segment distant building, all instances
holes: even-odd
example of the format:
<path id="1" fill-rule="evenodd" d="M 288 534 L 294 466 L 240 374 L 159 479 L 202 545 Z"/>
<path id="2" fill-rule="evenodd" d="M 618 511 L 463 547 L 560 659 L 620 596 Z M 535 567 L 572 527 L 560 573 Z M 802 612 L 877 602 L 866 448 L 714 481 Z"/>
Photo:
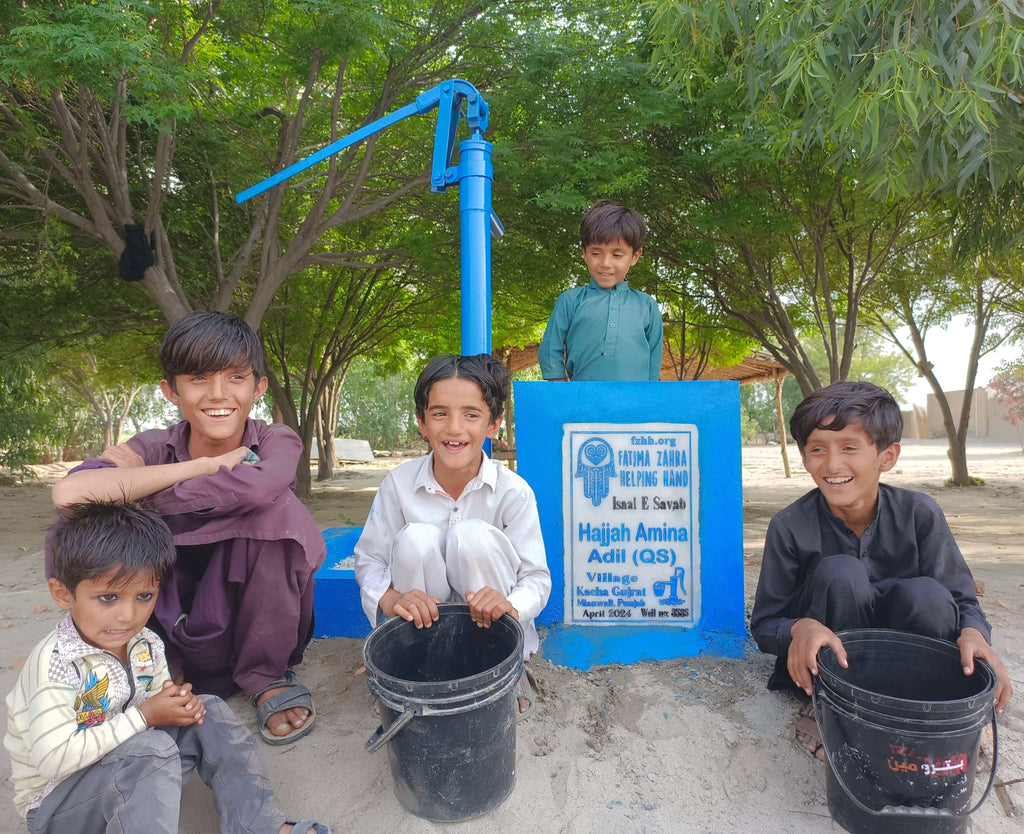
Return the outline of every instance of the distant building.
<path id="1" fill-rule="evenodd" d="M 967 437 L 982 438 L 997 442 L 1020 442 L 1020 432 L 1024 431 L 1024 427 L 1016 427 L 1010 423 L 1006 406 L 997 400 L 988 388 L 976 388 L 973 396 Z M 929 394 L 927 399 L 926 422 L 922 423 L 919 406 L 915 406 L 916 416 L 908 420 L 909 412 L 904 412 L 905 431 L 903 436 L 910 437 L 945 438 L 941 412 L 935 394 Z M 965 391 L 946 392 L 946 396 L 955 419 L 959 419 Z"/>
<path id="2" fill-rule="evenodd" d="M 923 439 L 929 437 L 927 411 L 925 407 L 917 404 L 913 404 L 910 409 L 901 411 L 904 426 L 902 435 L 903 439 Z"/>

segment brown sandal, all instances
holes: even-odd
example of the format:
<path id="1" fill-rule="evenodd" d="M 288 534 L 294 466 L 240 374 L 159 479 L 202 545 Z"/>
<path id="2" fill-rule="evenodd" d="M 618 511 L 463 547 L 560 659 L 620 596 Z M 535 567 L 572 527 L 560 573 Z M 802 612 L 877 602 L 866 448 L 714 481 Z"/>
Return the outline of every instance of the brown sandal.
<path id="1" fill-rule="evenodd" d="M 823 762 L 825 758 L 825 753 L 817 723 L 813 717 L 807 716 L 800 716 L 795 723 L 795 740 L 800 749 L 810 757 Z"/>
<path id="2" fill-rule="evenodd" d="M 528 671 L 524 668 L 523 672 L 517 684 L 517 720 L 523 720 L 535 711 L 537 696 L 532 677 Z M 520 704 L 522 701 L 526 701 L 526 706 L 521 708 Z"/>

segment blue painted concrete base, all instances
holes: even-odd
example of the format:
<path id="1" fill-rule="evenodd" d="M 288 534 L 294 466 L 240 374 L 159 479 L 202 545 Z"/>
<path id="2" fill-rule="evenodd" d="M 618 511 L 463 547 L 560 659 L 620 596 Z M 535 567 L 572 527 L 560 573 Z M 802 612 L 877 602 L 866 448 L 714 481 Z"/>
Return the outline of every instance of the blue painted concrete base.
<path id="1" fill-rule="evenodd" d="M 745 637 L 731 633 L 685 632 L 675 629 L 646 626 L 640 641 L 635 626 L 573 626 L 554 623 L 548 630 L 542 645 L 543 657 L 556 664 L 586 671 L 595 666 L 614 662 L 627 664 L 706 655 L 721 657 L 740 658 L 746 656 L 747 642 Z"/>
<path id="2" fill-rule="evenodd" d="M 358 586 L 355 578 L 353 554 L 355 544 L 362 532 L 363 527 L 336 527 L 322 531 L 328 548 L 323 566 L 315 573 L 314 612 L 314 637 L 340 637 L 363 638 L 371 632 L 370 624 L 362 610 Z"/>
<path id="3" fill-rule="evenodd" d="M 552 583 L 552 594 L 537 623 L 550 626 L 543 644 L 543 657 L 555 664 L 585 670 L 597 665 L 697 656 L 744 657 L 748 647 L 744 608 L 741 468 L 738 382 L 687 381 L 683 382 L 515 382 L 517 469 L 535 491 Z M 696 427 L 698 439 L 701 614 L 694 627 L 648 625 L 573 625 L 566 611 L 573 591 L 567 592 L 567 485 L 577 473 L 563 455 L 567 426 L 661 424 L 665 422 Z"/>

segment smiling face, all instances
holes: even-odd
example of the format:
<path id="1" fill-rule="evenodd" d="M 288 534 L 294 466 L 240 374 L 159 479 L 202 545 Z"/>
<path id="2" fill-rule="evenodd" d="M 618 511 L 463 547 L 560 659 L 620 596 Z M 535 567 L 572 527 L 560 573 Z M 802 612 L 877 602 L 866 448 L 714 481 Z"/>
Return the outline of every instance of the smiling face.
<path id="1" fill-rule="evenodd" d="M 80 581 L 73 592 L 56 579 L 49 579 L 51 595 L 59 607 L 70 612 L 78 630 L 84 640 L 97 648 L 111 652 L 123 661 L 127 661 L 127 644 L 146 625 L 155 606 L 159 586 L 151 573 L 143 572 L 125 581 L 113 582 L 118 570 L 116 566 L 98 579 Z"/>
<path id="2" fill-rule="evenodd" d="M 220 455 L 241 446 L 245 423 L 253 406 L 266 391 L 267 377 L 257 379 L 251 368 L 230 368 L 218 371 L 176 375 L 173 388 L 166 380 L 161 381 L 161 389 L 168 400 L 181 409 L 182 417 L 189 422 L 191 429 L 189 449 L 193 457 Z"/>
<path id="3" fill-rule="evenodd" d="M 475 382 L 462 378 L 448 378 L 434 382 L 429 391 L 423 418 L 417 417 L 417 425 L 434 452 L 433 466 L 435 478 L 453 498 L 457 498 L 463 486 L 478 474 L 482 459 L 482 448 L 485 440 L 495 435 L 502 422 L 501 415 L 492 420 L 480 388 Z"/>
<path id="4" fill-rule="evenodd" d="M 881 451 L 859 423 L 851 422 L 839 431 L 817 428 L 809 434 L 805 447 L 801 453 L 804 466 L 825 498 L 831 512 L 846 523 L 859 536 L 873 519 L 877 500 L 880 474 L 891 469 L 898 459 L 900 447 L 896 442 Z"/>
<path id="5" fill-rule="evenodd" d="M 592 243 L 584 247 L 582 251 L 584 260 L 591 276 L 602 288 L 611 289 L 626 279 L 629 269 L 636 264 L 643 250 L 635 250 L 621 239 L 605 243 Z"/>

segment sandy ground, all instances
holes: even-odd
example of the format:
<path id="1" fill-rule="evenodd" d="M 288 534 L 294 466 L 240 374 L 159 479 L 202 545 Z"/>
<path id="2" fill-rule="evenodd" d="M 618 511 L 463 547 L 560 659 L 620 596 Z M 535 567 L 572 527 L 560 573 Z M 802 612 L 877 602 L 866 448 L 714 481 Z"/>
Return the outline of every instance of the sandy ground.
<path id="1" fill-rule="evenodd" d="M 283 811 L 331 824 L 336 832 L 529 831 L 558 832 L 788 832 L 798 834 L 841 831 L 826 809 L 825 766 L 805 756 L 792 740 L 797 701 L 764 688 L 772 660 L 751 648 L 742 660 L 703 657 L 597 668 L 585 673 L 532 659 L 541 697 L 537 711 L 517 727 L 517 784 L 509 800 L 481 819 L 443 825 L 412 817 L 395 799 L 386 754 L 366 754 L 363 744 L 378 724 L 361 665 L 361 641 L 341 638 L 314 641 L 298 673 L 314 692 L 319 715 L 316 730 L 292 746 L 262 746 Z M 1000 720 L 998 780 L 1015 803 L 1024 808 L 1024 557 L 1021 540 L 1024 457 L 1017 446 L 971 444 L 969 454 L 971 473 L 986 480 L 982 488 L 956 489 L 943 486 L 949 470 L 942 441 L 910 441 L 888 482 L 933 494 L 943 508 L 978 581 L 986 587 L 981 601 L 995 629 L 994 643 L 1005 659 L 1018 694 Z M 59 618 L 42 580 L 42 540 L 52 516 L 47 482 L 61 473 L 51 468 L 37 485 L 0 487 L 0 691 L 9 692 L 26 654 Z M 778 448 L 744 449 L 744 563 L 748 611 L 756 581 L 765 528 L 771 515 L 812 486 L 802 469 L 784 481 Z M 380 478 L 393 461 L 344 468 L 329 484 L 318 486 L 309 504 L 321 527 L 362 523 Z M 181 832 L 208 834 L 218 828 L 210 793 L 195 779 L 187 786 Z M 1022 830 L 1024 819 L 1009 817 L 995 793 L 973 817 L 972 831 L 993 834 Z M 0 763 L 0 833 L 24 830 L 11 805 L 9 761 Z M 236 696 L 230 703 L 254 726 L 252 707 Z M 993 750 L 986 739 L 981 760 L 987 764 Z"/>

